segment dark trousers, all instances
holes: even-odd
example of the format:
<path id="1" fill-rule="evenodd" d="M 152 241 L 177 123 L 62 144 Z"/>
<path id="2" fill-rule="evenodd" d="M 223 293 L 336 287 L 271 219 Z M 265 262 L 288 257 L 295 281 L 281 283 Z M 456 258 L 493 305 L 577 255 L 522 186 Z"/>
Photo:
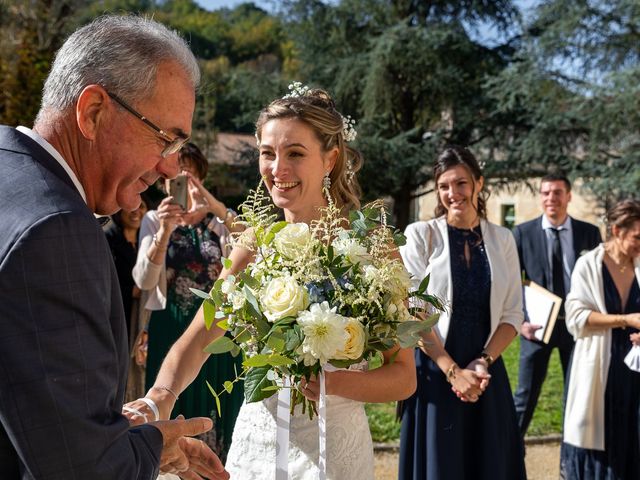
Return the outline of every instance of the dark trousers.
<path id="1" fill-rule="evenodd" d="M 573 345 L 571 338 L 564 338 L 559 342 L 553 342 L 553 335 L 552 340 L 548 345 L 537 341 L 531 341 L 523 337 L 520 338 L 520 358 L 519 365 L 518 386 L 514 395 L 514 401 L 518 425 L 521 435 L 525 435 L 533 415 L 548 368 L 549 359 L 553 349 L 557 347 L 559 350 L 566 390 L 566 382 L 569 369 L 569 363 Z"/>

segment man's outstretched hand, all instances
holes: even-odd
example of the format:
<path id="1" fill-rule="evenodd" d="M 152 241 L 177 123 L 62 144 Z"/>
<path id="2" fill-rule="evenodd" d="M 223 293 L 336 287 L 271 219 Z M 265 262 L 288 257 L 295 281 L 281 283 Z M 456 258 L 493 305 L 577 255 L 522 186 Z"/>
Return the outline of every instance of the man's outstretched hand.
<path id="1" fill-rule="evenodd" d="M 184 420 L 181 416 L 176 419 L 150 423 L 160 430 L 163 436 L 163 448 L 160 463 L 160 472 L 173 473 L 186 480 L 199 480 L 203 478 L 213 480 L 226 480 L 230 478 L 216 454 L 203 441 L 189 437 L 207 432 L 214 426 L 211 418 L 199 417 Z"/>

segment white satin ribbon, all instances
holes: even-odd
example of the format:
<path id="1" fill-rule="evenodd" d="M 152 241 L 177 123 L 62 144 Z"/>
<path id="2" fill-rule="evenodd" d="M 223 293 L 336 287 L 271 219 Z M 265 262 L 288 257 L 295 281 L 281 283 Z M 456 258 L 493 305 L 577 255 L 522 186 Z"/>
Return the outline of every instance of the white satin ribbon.
<path id="1" fill-rule="evenodd" d="M 289 442 L 291 393 L 290 388 L 291 384 L 288 377 L 284 381 L 283 388 L 278 393 L 276 424 L 276 473 L 275 480 L 288 480 L 288 460 Z"/>
<path id="2" fill-rule="evenodd" d="M 283 388 L 278 393 L 276 424 L 277 428 L 276 435 L 276 480 L 288 480 L 288 461 L 289 439 L 290 417 L 291 393 L 289 388 Z M 326 469 L 327 460 L 326 437 L 326 398 L 325 371 L 332 371 L 339 370 L 330 364 L 326 364 L 320 369 L 319 378 L 320 388 L 318 408 L 319 462 L 319 480 L 326 480 L 327 476 Z M 285 387 L 292 386 L 288 378 L 284 382 Z"/>
<path id="3" fill-rule="evenodd" d="M 322 368 L 319 375 L 320 383 L 320 389 L 318 413 L 319 441 L 319 480 L 326 480 L 326 392 L 324 371 Z"/>

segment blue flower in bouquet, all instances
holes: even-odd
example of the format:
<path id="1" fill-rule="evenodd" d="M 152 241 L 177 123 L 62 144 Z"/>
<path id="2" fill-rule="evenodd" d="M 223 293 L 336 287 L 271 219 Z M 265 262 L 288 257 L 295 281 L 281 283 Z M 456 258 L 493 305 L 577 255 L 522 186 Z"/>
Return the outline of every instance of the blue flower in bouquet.
<path id="1" fill-rule="evenodd" d="M 327 299 L 324 293 L 328 283 L 329 287 L 331 284 L 324 281 L 324 287 L 312 282 L 305 285 L 306 290 L 307 289 L 309 301 L 311 303 L 321 303 L 327 300 Z"/>

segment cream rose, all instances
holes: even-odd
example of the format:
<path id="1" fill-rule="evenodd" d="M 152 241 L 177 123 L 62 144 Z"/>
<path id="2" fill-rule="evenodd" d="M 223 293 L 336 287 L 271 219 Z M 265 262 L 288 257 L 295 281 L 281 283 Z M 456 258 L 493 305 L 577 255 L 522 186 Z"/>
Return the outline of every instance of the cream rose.
<path id="1" fill-rule="evenodd" d="M 410 275 L 404 266 L 400 261 L 395 261 L 389 265 L 389 273 L 392 280 L 389 285 L 390 292 L 394 300 L 405 300 L 411 287 L 411 279 Z"/>
<path id="2" fill-rule="evenodd" d="M 307 291 L 292 278 L 292 277 L 274 277 L 267 285 L 263 291 L 260 299 L 262 304 L 265 309 L 265 315 L 269 321 L 274 322 L 282 318 L 289 316 L 297 316 L 298 312 L 305 309 L 309 305 Z"/>
<path id="3" fill-rule="evenodd" d="M 334 359 L 347 359 L 354 360 L 360 358 L 363 353 L 365 342 L 365 334 L 364 327 L 359 320 L 349 317 L 345 323 L 345 330 L 348 335 L 348 339 L 346 341 L 343 349 L 336 352 Z"/>
<path id="4" fill-rule="evenodd" d="M 295 258 L 300 255 L 302 249 L 308 244 L 311 239 L 310 229 L 308 225 L 304 223 L 294 223 L 286 225 L 283 229 L 276 233 L 273 241 L 276 249 L 280 254 L 290 259 Z"/>

